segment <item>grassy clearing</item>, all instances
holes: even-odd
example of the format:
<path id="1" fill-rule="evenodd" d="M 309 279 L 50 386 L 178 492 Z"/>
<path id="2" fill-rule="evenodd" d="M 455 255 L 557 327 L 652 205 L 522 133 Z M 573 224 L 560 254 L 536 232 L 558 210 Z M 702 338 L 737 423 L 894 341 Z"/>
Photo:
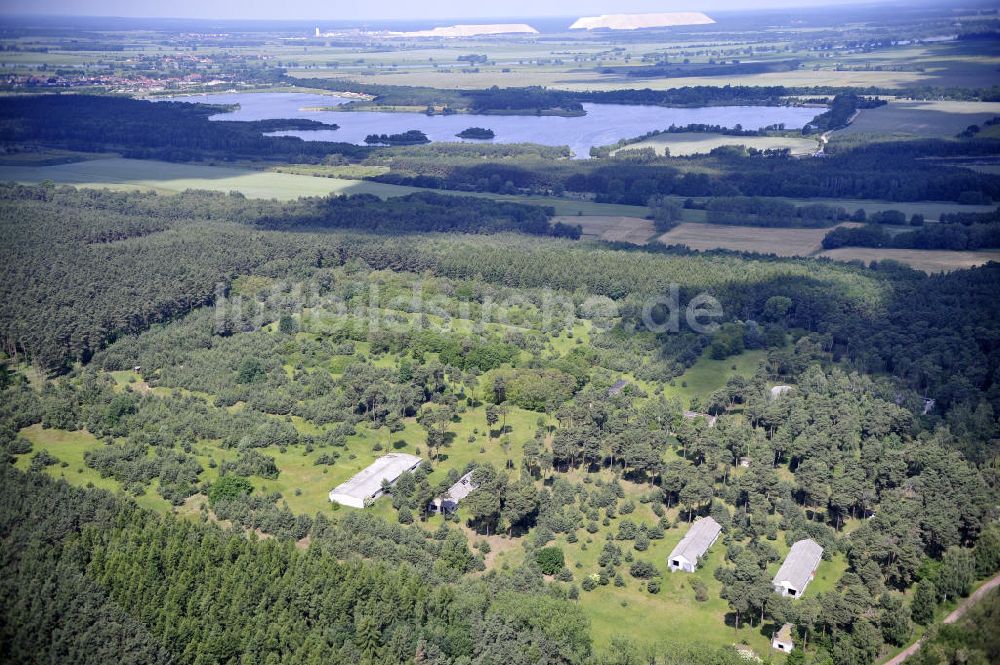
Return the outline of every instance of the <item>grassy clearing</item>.
<path id="1" fill-rule="evenodd" d="M 662 155 L 666 147 L 672 156 L 683 156 L 707 153 L 718 147 L 730 145 L 741 145 L 762 150 L 788 148 L 792 155 L 808 155 L 813 153 L 819 148 L 819 142 L 814 139 L 799 137 L 777 136 L 732 136 L 708 133 L 676 133 L 657 136 L 641 142 L 624 146 L 624 150 L 652 147 L 658 154 Z"/>
<path id="2" fill-rule="evenodd" d="M 767 352 L 763 350 L 746 351 L 740 355 L 720 360 L 712 359 L 704 355 L 680 377 L 674 380 L 672 385 L 666 385 L 663 390 L 666 397 L 679 397 L 686 408 L 693 396 L 704 400 L 713 392 L 723 387 L 729 376 L 736 374 L 748 377 L 752 375 L 761 361 L 766 358 Z"/>
<path id="3" fill-rule="evenodd" d="M 34 425 L 24 429 L 19 433 L 32 443 L 33 449 L 32 453 L 19 456 L 15 464 L 19 469 L 24 470 L 29 468 L 32 456 L 36 451 L 45 450 L 61 462 L 46 468 L 46 472 L 53 477 L 62 478 L 74 485 L 91 486 L 115 492 L 123 492 L 121 484 L 113 478 L 102 478 L 99 473 L 84 464 L 84 453 L 103 444 L 87 431 L 70 432 L 54 429 L 46 429 L 39 425 Z M 160 511 L 170 511 L 170 504 L 156 493 L 156 481 L 154 481 L 143 495 L 134 498 L 143 507 Z"/>
<path id="4" fill-rule="evenodd" d="M 873 261 L 892 260 L 907 264 L 916 269 L 929 273 L 947 272 L 974 267 L 993 261 L 1000 261 L 1000 250 L 968 251 L 893 249 L 878 248 L 845 247 L 821 252 L 817 255 L 840 261 L 860 261 L 867 263 Z"/>

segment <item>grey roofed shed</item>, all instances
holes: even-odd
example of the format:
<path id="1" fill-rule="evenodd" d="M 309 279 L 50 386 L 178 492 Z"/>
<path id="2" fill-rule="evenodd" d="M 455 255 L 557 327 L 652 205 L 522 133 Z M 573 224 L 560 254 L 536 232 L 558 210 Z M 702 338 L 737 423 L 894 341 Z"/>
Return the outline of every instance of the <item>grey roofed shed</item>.
<path id="1" fill-rule="evenodd" d="M 774 589 L 780 594 L 800 597 L 813 577 L 821 561 L 823 548 L 810 538 L 795 542 L 773 580 Z"/>
<path id="2" fill-rule="evenodd" d="M 422 463 L 421 457 L 403 453 L 390 453 L 380 457 L 367 467 L 358 472 L 350 479 L 334 488 L 329 494 L 330 501 L 353 507 L 362 508 L 370 501 L 382 495 L 382 481 L 392 484 L 405 472 L 414 470 Z"/>
<path id="3" fill-rule="evenodd" d="M 464 475 L 453 485 L 449 489 L 446 494 L 435 498 L 430 505 L 431 509 L 435 511 L 444 511 L 451 512 L 455 510 L 459 501 L 465 498 L 478 487 L 472 481 L 473 470 Z"/>
<path id="4" fill-rule="evenodd" d="M 694 572 L 699 560 L 716 540 L 721 532 L 721 527 L 711 516 L 698 520 L 693 523 L 686 534 L 672 551 L 668 558 L 668 565 L 671 571 L 682 570 L 689 572 Z"/>

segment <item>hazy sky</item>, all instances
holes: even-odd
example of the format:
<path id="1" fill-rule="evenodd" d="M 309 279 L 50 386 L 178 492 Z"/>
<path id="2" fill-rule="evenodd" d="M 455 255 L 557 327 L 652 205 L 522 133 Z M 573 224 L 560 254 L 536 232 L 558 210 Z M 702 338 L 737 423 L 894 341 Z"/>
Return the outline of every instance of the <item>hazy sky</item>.
<path id="1" fill-rule="evenodd" d="M 667 0 L 505 0 L 499 3 L 462 0 L 365 0 L 350 2 L 343 0 L 9 0 L 0 0 L 0 13 L 146 17 L 200 18 L 353 20 L 374 19 L 414 19 L 555 16 L 575 16 L 608 13 L 682 11 L 703 11 L 773 7 L 798 7 L 856 3 L 864 0 L 692 0 L 682 2 Z"/>

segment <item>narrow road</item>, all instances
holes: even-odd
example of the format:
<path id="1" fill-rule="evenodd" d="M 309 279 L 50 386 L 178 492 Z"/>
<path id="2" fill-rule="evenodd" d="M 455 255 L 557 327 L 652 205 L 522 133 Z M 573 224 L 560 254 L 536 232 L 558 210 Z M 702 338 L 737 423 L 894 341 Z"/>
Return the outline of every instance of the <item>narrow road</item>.
<path id="1" fill-rule="evenodd" d="M 960 603 L 956 609 L 947 615 L 943 621 L 944 624 L 950 624 L 955 622 L 965 614 L 972 606 L 978 602 L 991 590 L 1000 585 L 1000 574 L 998 574 L 987 581 L 971 595 Z M 904 662 L 907 658 L 917 652 L 925 641 L 923 637 L 916 642 L 905 649 L 892 659 L 882 664 L 885 665 L 899 665 Z"/>

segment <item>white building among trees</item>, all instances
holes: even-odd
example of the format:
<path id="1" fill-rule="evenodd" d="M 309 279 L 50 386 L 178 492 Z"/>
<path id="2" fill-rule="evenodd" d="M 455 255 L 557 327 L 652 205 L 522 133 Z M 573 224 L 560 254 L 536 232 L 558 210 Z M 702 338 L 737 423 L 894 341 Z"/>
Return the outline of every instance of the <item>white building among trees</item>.
<path id="1" fill-rule="evenodd" d="M 390 453 L 379 458 L 345 482 L 333 489 L 329 494 L 329 501 L 356 508 L 363 508 L 383 494 L 383 482 L 391 485 L 405 472 L 415 470 L 422 462 L 421 458 L 413 455 L 401 453 Z"/>
<path id="2" fill-rule="evenodd" d="M 678 570 L 686 572 L 694 572 L 700 560 L 711 546 L 718 538 L 722 528 L 711 516 L 698 520 L 693 523 L 687 532 L 668 557 L 668 565 L 671 572 Z"/>
<path id="3" fill-rule="evenodd" d="M 795 542 L 773 581 L 773 586 L 776 592 L 786 596 L 798 597 L 803 594 L 808 584 L 814 577 L 822 558 L 823 548 L 810 538 Z"/>
<path id="4" fill-rule="evenodd" d="M 775 633 L 772 639 L 772 648 L 787 653 L 791 652 L 794 647 L 793 636 L 792 638 L 793 626 L 789 623 L 784 623 L 780 629 Z"/>
<path id="5" fill-rule="evenodd" d="M 478 487 L 472 481 L 473 470 L 464 475 L 453 485 L 449 489 L 445 494 L 437 497 L 430 503 L 429 508 L 430 512 L 452 513 L 457 509 L 458 503 Z"/>

